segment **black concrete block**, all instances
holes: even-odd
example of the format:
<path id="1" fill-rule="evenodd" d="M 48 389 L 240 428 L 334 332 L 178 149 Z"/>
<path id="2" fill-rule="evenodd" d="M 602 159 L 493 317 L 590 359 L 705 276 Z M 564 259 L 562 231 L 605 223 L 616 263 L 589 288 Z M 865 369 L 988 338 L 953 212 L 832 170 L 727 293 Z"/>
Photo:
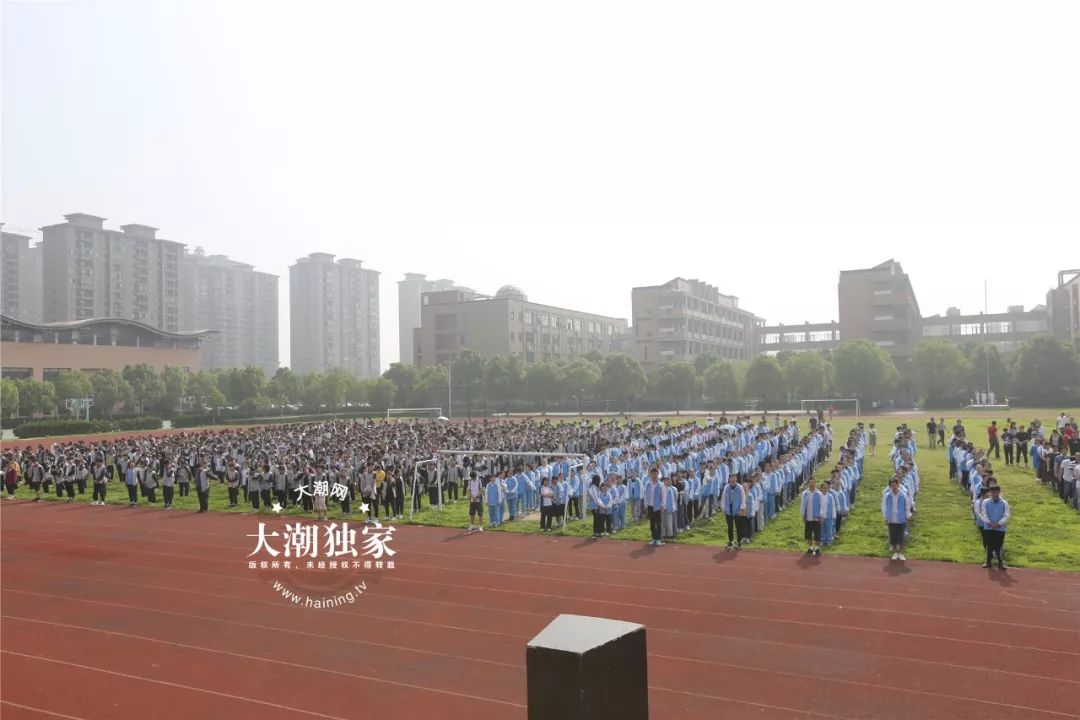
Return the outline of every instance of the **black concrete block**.
<path id="1" fill-rule="evenodd" d="M 648 720 L 647 666 L 645 626 L 627 622 L 575 615 L 560 615 L 527 644 L 528 720 Z"/>

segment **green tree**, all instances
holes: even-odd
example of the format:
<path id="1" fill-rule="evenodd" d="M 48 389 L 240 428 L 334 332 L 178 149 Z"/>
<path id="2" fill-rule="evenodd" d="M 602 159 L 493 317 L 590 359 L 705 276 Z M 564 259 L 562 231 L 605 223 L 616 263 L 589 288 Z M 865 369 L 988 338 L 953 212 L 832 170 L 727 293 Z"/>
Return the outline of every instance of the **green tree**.
<path id="1" fill-rule="evenodd" d="M 187 391 L 193 397 L 196 407 L 200 407 L 204 404 L 209 407 L 220 407 L 226 405 L 226 399 L 224 395 L 218 388 L 218 375 L 212 371 L 202 370 L 189 378 Z M 212 402 L 212 400 L 219 400 L 219 402 Z"/>
<path id="2" fill-rule="evenodd" d="M 267 382 L 262 367 L 249 366 L 242 368 L 233 368 L 221 373 L 219 377 L 219 388 L 225 395 L 231 405 L 238 406 L 265 394 Z"/>
<path id="3" fill-rule="evenodd" d="M 58 408 L 64 408 L 66 400 L 77 398 L 88 398 L 92 397 L 93 390 L 90 378 L 87 374 L 80 371 L 67 370 L 60 373 L 57 379 L 53 384 Z"/>
<path id="4" fill-rule="evenodd" d="M 713 364 L 719 360 L 719 356 L 711 352 L 706 352 L 697 355 L 694 359 L 694 367 L 696 372 L 699 377 L 704 375 L 705 371 Z"/>
<path id="5" fill-rule="evenodd" d="M 601 377 L 600 367 L 590 360 L 580 357 L 561 368 L 561 375 L 565 393 L 577 401 L 578 408 L 580 412 L 582 399 L 593 391 Z"/>
<path id="6" fill-rule="evenodd" d="M 301 386 L 300 401 L 305 412 L 312 413 L 318 412 L 323 401 L 322 388 L 322 374 L 316 371 L 312 371 L 303 376 Z"/>
<path id="7" fill-rule="evenodd" d="M 381 376 L 392 382 L 396 387 L 394 401 L 400 406 L 406 405 L 413 391 L 418 378 L 418 372 L 416 368 L 399 362 L 391 364 L 387 370 Z"/>
<path id="8" fill-rule="evenodd" d="M 15 381 L 10 379 L 0 380 L 0 410 L 5 418 L 14 417 L 18 415 L 20 406 L 20 400 L 18 387 Z"/>
<path id="9" fill-rule="evenodd" d="M 708 367 L 703 375 L 703 389 L 705 396 L 715 402 L 720 403 L 722 408 L 737 403 L 740 398 L 739 386 L 734 367 L 728 360 L 718 360 Z"/>
<path id="10" fill-rule="evenodd" d="M 330 411 L 335 412 L 343 406 L 352 377 L 348 372 L 341 368 L 332 368 L 322 375 L 320 382 L 320 389 L 321 401 Z"/>
<path id="11" fill-rule="evenodd" d="M 769 400 L 778 398 L 784 394 L 784 375 L 779 363 L 773 356 L 759 355 L 752 360 L 747 369 L 745 383 L 745 394 L 750 397 L 755 397 L 759 399 L 763 409 L 767 409 Z"/>
<path id="12" fill-rule="evenodd" d="M 301 388 L 301 378 L 288 367 L 280 367 L 268 383 L 266 391 L 267 395 L 280 404 L 291 404 L 296 403 L 300 400 Z"/>
<path id="13" fill-rule="evenodd" d="M 597 386 L 598 394 L 606 399 L 633 400 L 646 392 L 647 384 L 646 376 L 637 360 L 625 353 L 612 353 L 605 357 L 601 372 L 601 379 Z"/>
<path id="14" fill-rule="evenodd" d="M 367 398 L 373 408 L 380 409 L 385 409 L 389 407 L 394 398 L 397 388 L 393 382 L 383 377 L 369 379 L 365 381 L 365 390 Z"/>
<path id="15" fill-rule="evenodd" d="M 367 386 L 363 379 L 357 378 L 350 375 L 345 394 L 345 401 L 350 404 L 355 405 L 359 405 L 367 401 Z"/>
<path id="16" fill-rule="evenodd" d="M 485 372 L 485 384 L 489 397 L 498 402 L 508 403 L 522 395 L 524 385 L 525 371 L 520 358 L 516 356 L 500 356 L 491 359 L 488 363 Z"/>
<path id="17" fill-rule="evenodd" d="M 1008 396 L 1012 385 L 1012 372 L 996 346 L 990 345 L 985 347 L 980 344 L 968 344 L 962 350 L 968 362 L 968 371 L 963 381 L 968 397 L 977 392 L 987 392 L 987 357 L 989 357 L 990 385 L 989 389 L 994 391 L 995 397 L 1003 399 Z"/>
<path id="18" fill-rule="evenodd" d="M 185 368 L 176 366 L 166 366 L 161 375 L 164 391 L 161 403 L 163 409 L 173 413 L 179 408 L 182 400 L 186 395 L 190 374 Z"/>
<path id="19" fill-rule="evenodd" d="M 21 409 L 24 415 L 45 415 L 54 413 L 57 409 L 57 400 L 53 383 L 40 381 L 32 378 L 25 378 L 17 381 Z"/>
<path id="20" fill-rule="evenodd" d="M 123 378 L 130 386 L 135 406 L 136 412 L 145 412 L 146 408 L 159 406 L 165 393 L 164 385 L 152 366 L 146 363 L 134 365 L 129 365 L 125 367 L 122 373 Z"/>
<path id="21" fill-rule="evenodd" d="M 658 399 L 673 403 L 677 412 L 685 407 L 699 387 L 694 365 L 686 362 L 670 362 L 655 369 L 649 379 L 649 388 L 652 395 Z"/>
<path id="22" fill-rule="evenodd" d="M 1048 336 L 1039 336 L 1028 340 L 1018 351 L 1015 362 L 1014 388 L 1020 402 L 1026 405 L 1043 405 L 1056 407 L 1070 401 L 1075 402 L 1080 396 L 1080 358 L 1075 347 L 1059 338 Z"/>
<path id="23" fill-rule="evenodd" d="M 525 390 L 527 397 L 535 403 L 540 404 L 544 412 L 548 403 L 557 403 L 562 397 L 562 381 L 558 369 L 550 363 L 545 362 L 530 366 L 526 372 L 525 379 Z"/>
<path id="24" fill-rule="evenodd" d="M 97 372 L 92 376 L 91 381 L 95 412 L 106 418 L 111 418 L 116 407 L 127 402 L 133 395 L 131 387 L 119 372 L 110 369 L 106 369 Z"/>
<path id="25" fill-rule="evenodd" d="M 964 381 L 970 369 L 969 363 L 957 347 L 943 340 L 924 340 L 914 348 L 910 360 L 910 369 L 916 385 L 921 391 L 928 406 L 933 407 L 951 406 L 954 399 L 959 396 L 964 387 Z"/>
<path id="26" fill-rule="evenodd" d="M 883 349 L 866 339 L 844 341 L 833 355 L 836 374 L 836 387 L 839 392 L 859 398 L 864 404 L 869 405 L 875 396 L 894 387 L 899 379 L 899 374 L 892 359 Z"/>
<path id="27" fill-rule="evenodd" d="M 483 357 L 471 350 L 463 350 L 456 358 L 450 371 L 452 378 L 452 383 L 458 390 L 456 394 L 457 398 L 465 398 L 470 409 L 473 402 L 477 396 L 483 396 L 486 362 Z"/>
<path id="28" fill-rule="evenodd" d="M 819 398 L 823 396 L 827 384 L 829 369 L 828 365 L 819 353 L 812 351 L 793 353 L 784 366 L 784 373 L 788 392 L 798 399 Z"/>

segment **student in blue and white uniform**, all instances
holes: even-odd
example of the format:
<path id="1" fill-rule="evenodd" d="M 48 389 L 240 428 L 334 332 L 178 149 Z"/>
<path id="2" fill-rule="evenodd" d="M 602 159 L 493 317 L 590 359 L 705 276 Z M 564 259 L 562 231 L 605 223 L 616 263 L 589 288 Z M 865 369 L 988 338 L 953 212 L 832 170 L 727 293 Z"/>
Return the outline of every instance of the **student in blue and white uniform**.
<path id="1" fill-rule="evenodd" d="M 498 526 L 501 521 L 501 516 L 502 504 L 504 496 L 503 491 L 497 476 L 493 475 L 488 478 L 486 489 L 486 498 L 489 510 L 489 526 L 493 528 Z"/>
<path id="2" fill-rule="evenodd" d="M 890 549 L 893 553 L 891 560 L 906 561 L 903 551 L 905 528 L 907 523 L 911 516 L 910 502 L 907 494 L 901 491 L 898 480 L 895 476 L 890 479 L 888 490 L 882 498 L 881 511 L 888 528 Z"/>
<path id="3" fill-rule="evenodd" d="M 602 487 L 600 475 L 594 475 L 589 485 L 587 498 L 589 511 L 593 514 L 593 539 L 599 539 L 603 536 L 607 535 L 606 528 L 606 522 L 604 518 L 603 510 L 607 510 L 609 506 L 606 500 L 606 492 Z"/>
<path id="4" fill-rule="evenodd" d="M 1002 554 L 1007 525 L 1011 517 L 1011 509 L 1008 502 L 1001 495 L 1001 488 L 997 484 L 989 485 L 990 498 L 979 504 L 980 518 L 986 529 L 986 561 L 982 567 L 990 569 L 992 558 L 996 556 L 999 569 L 1005 570 Z"/>
<path id="5" fill-rule="evenodd" d="M 801 516 L 804 522 L 804 536 L 808 544 L 807 555 L 821 556 L 820 548 L 822 524 L 824 513 L 824 496 L 817 490 L 815 478 L 810 477 L 807 489 L 803 491 L 800 502 Z"/>

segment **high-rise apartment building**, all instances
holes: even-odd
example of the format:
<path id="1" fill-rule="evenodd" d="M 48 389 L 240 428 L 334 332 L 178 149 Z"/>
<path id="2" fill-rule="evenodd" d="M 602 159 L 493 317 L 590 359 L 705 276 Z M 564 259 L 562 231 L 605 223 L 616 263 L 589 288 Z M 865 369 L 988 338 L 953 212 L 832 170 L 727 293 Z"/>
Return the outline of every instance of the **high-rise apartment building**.
<path id="1" fill-rule="evenodd" d="M 291 367 L 296 372 L 323 371 L 332 368 L 344 368 L 357 377 L 374 377 L 380 373 L 379 272 L 362 267 L 361 261 L 353 259 L 334 260 L 334 255 L 326 253 L 313 253 L 290 266 Z"/>
<path id="2" fill-rule="evenodd" d="M 0 307 L 0 314 L 16 319 L 29 322 L 41 321 L 42 311 L 42 252 L 41 243 L 30 245 L 31 237 L 11 232 L 1 232 L 0 237 Z"/>
<path id="3" fill-rule="evenodd" d="M 709 353 L 724 359 L 735 360 L 747 359 L 753 356 L 755 329 L 764 322 L 752 313 L 739 307 L 738 298 L 720 293 L 716 287 L 695 279 L 688 280 L 679 277 L 661 285 L 632 288 L 634 351 L 636 359 L 647 370 L 672 361 L 693 362 L 698 355 Z"/>
<path id="4" fill-rule="evenodd" d="M 183 248 L 182 243 L 156 238 L 157 228 L 139 224 L 122 225 L 119 231 L 104 229 L 104 218 L 77 213 L 65 215 L 65 223 L 43 227 L 42 255 L 43 271 L 43 319 L 46 323 L 108 317 L 133 319 L 168 332 L 177 332 L 180 327 L 180 308 L 179 269 Z"/>
<path id="5" fill-rule="evenodd" d="M 449 279 L 428 280 L 424 274 L 416 273 L 406 273 L 404 279 L 398 282 L 399 328 L 399 363 L 418 365 L 419 335 L 421 323 L 422 294 L 427 293 L 455 289 L 455 283 Z"/>
<path id="6" fill-rule="evenodd" d="M 208 369 L 220 369 L 253 366 L 260 367 L 269 378 L 278 368 L 278 276 L 256 271 L 251 265 L 232 260 L 222 255 L 205 255 L 200 247 L 193 253 L 183 253 L 180 267 L 181 289 L 181 330 L 213 330 L 218 332 L 200 346 L 201 366 Z"/>

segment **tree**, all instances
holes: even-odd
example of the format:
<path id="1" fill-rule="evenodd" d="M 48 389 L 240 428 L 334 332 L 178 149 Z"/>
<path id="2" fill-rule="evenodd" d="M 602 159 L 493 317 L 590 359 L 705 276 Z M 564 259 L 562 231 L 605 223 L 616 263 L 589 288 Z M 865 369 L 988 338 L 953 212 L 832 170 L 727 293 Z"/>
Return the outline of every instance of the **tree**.
<path id="1" fill-rule="evenodd" d="M 653 396 L 666 401 L 674 402 L 676 411 L 681 410 L 698 387 L 697 375 L 693 365 L 686 362 L 670 362 L 655 369 L 649 379 L 649 388 Z"/>
<path id="2" fill-rule="evenodd" d="M 345 401 L 350 404 L 358 406 L 367 401 L 367 386 L 364 380 L 350 375 L 345 394 Z"/>
<path id="3" fill-rule="evenodd" d="M 488 393 L 494 400 L 506 403 L 521 396 L 523 390 L 525 374 L 524 368 L 519 357 L 515 356 L 500 356 L 491 359 L 488 363 L 485 372 L 485 385 Z"/>
<path id="4" fill-rule="evenodd" d="M 44 415 L 54 413 L 58 407 L 53 383 L 40 381 L 32 378 L 17 380 L 20 407 L 24 415 Z"/>
<path id="5" fill-rule="evenodd" d="M 181 401 L 185 397 L 190 374 L 185 368 L 174 366 L 166 366 L 161 375 L 164 391 L 161 402 L 162 408 L 170 412 L 176 411 L 180 407 Z"/>
<path id="6" fill-rule="evenodd" d="M 857 397 L 864 403 L 869 404 L 873 399 L 874 395 L 886 391 L 895 385 L 899 378 L 899 374 L 892 359 L 883 349 L 867 340 L 859 339 L 843 342 L 833 355 L 836 374 L 836 385 L 839 392 Z"/>
<path id="7" fill-rule="evenodd" d="M 226 404 L 226 399 L 218 388 L 218 377 L 216 373 L 206 370 L 202 370 L 188 379 L 188 392 L 195 398 L 194 402 L 199 406 L 205 405 L 214 408 L 220 407 Z"/>
<path id="8" fill-rule="evenodd" d="M 708 367 L 703 375 L 703 390 L 706 397 L 720 404 L 722 408 L 735 403 L 739 400 L 739 387 L 734 366 L 727 360 L 718 360 Z"/>
<path id="9" fill-rule="evenodd" d="M 483 391 L 486 360 L 474 351 L 470 350 L 463 350 L 458 355 L 449 371 L 452 378 L 452 384 L 464 392 L 464 396 L 470 409 L 478 388 L 482 396 Z"/>
<path id="10" fill-rule="evenodd" d="M 383 377 L 378 378 L 372 378 L 365 381 L 365 389 L 368 400 L 375 409 L 385 409 L 389 407 L 394 398 L 397 388 L 393 382 Z"/>
<path id="11" fill-rule="evenodd" d="M 448 397 L 448 376 L 447 367 L 443 365 L 436 365 L 422 368 L 417 372 L 416 379 L 412 389 L 402 407 L 423 407 L 446 404 Z"/>
<path id="12" fill-rule="evenodd" d="M 333 368 L 322 375 L 320 382 L 320 390 L 321 400 L 331 412 L 336 412 L 343 404 L 352 378 L 348 372 L 341 368 Z"/>
<path id="13" fill-rule="evenodd" d="M 58 408 L 65 407 L 65 401 L 69 399 L 92 397 L 93 390 L 90 378 L 87 374 L 80 371 L 67 370 L 60 373 L 57 380 L 53 382 Z"/>
<path id="14" fill-rule="evenodd" d="M 765 355 L 759 355 L 752 360 L 747 369 L 745 384 L 745 392 L 747 396 L 759 398 L 762 409 L 767 409 L 769 398 L 775 399 L 783 395 L 784 381 L 783 372 L 777 360 L 773 357 Z"/>
<path id="15" fill-rule="evenodd" d="M 0 380 L 0 410 L 3 416 L 7 418 L 17 416 L 20 405 L 20 400 L 18 387 L 15 381 L 10 379 Z"/>
<path id="16" fill-rule="evenodd" d="M 264 373 L 261 367 L 253 366 L 242 368 L 233 368 L 220 374 L 219 388 L 225 395 L 231 405 L 239 406 L 264 394 L 267 385 Z"/>
<path id="17" fill-rule="evenodd" d="M 542 409 L 546 412 L 546 407 L 549 402 L 554 403 L 558 402 L 562 394 L 562 384 L 559 372 L 553 364 L 544 362 L 530 366 L 526 372 L 525 379 L 525 392 L 530 400 L 541 405 Z"/>
<path id="18" fill-rule="evenodd" d="M 970 344 L 963 347 L 964 355 L 968 362 L 968 370 L 964 385 L 970 397 L 977 392 L 987 392 L 987 359 L 989 355 L 990 389 L 994 391 L 996 398 L 1006 398 L 1011 389 L 1012 383 L 1012 373 L 996 346 L 992 345 L 986 346 L 979 344 Z"/>
<path id="19" fill-rule="evenodd" d="M 605 358 L 601 373 L 601 379 L 597 386 L 598 393 L 606 399 L 632 400 L 640 396 L 646 391 L 647 381 L 645 374 L 637 360 L 625 353 L 612 353 Z"/>
<path id="20" fill-rule="evenodd" d="M 146 407 L 158 407 L 165 393 L 164 385 L 152 366 L 146 363 L 126 366 L 122 373 L 123 378 L 130 386 L 137 413 L 145 412 Z"/>
<path id="21" fill-rule="evenodd" d="M 281 404 L 291 404 L 296 403 L 300 400 L 301 388 L 301 378 L 288 367 L 280 367 L 269 382 L 266 391 L 269 397 Z"/>
<path id="22" fill-rule="evenodd" d="M 829 369 L 825 361 L 819 353 L 811 351 L 794 353 L 784 365 L 784 371 L 788 392 L 798 399 L 819 398 L 823 396 L 828 379 Z"/>
<path id="23" fill-rule="evenodd" d="M 1014 388 L 1021 402 L 1026 405 L 1044 405 L 1058 407 L 1067 402 L 1075 402 L 1080 396 L 1080 359 L 1075 347 L 1058 338 L 1050 336 L 1038 336 L 1029 340 L 1018 350 L 1015 362 Z"/>
<path id="24" fill-rule="evenodd" d="M 412 392 L 418 377 L 418 373 L 415 367 L 404 364 L 400 363 L 392 363 L 387 370 L 383 373 L 382 377 L 392 382 L 396 387 L 394 400 L 400 406 L 404 406 L 407 402 Z"/>
<path id="25" fill-rule="evenodd" d="M 957 347 L 943 340 L 926 340 L 921 342 L 914 348 L 910 360 L 910 369 L 916 384 L 924 396 L 927 405 L 933 407 L 948 407 L 964 388 L 964 381 L 970 369 L 969 364 Z"/>
<path id="26" fill-rule="evenodd" d="M 91 381 L 94 406 L 96 411 L 106 418 L 111 418 L 117 406 L 126 402 L 133 396 L 132 388 L 117 371 L 109 369 L 99 371 L 92 376 Z"/>
<path id="27" fill-rule="evenodd" d="M 301 404 L 306 412 L 318 412 L 323 401 L 322 375 L 316 371 L 311 371 L 303 377 L 300 398 Z"/>
<path id="28" fill-rule="evenodd" d="M 709 367 L 720 359 L 719 356 L 711 352 L 705 352 L 694 357 L 694 367 L 698 376 L 702 376 Z"/>
<path id="29" fill-rule="evenodd" d="M 581 408 L 581 400 L 588 394 L 592 392 L 601 377 L 600 367 L 590 360 L 580 357 L 561 368 L 561 376 L 565 392 L 576 400 L 579 412 Z"/>

